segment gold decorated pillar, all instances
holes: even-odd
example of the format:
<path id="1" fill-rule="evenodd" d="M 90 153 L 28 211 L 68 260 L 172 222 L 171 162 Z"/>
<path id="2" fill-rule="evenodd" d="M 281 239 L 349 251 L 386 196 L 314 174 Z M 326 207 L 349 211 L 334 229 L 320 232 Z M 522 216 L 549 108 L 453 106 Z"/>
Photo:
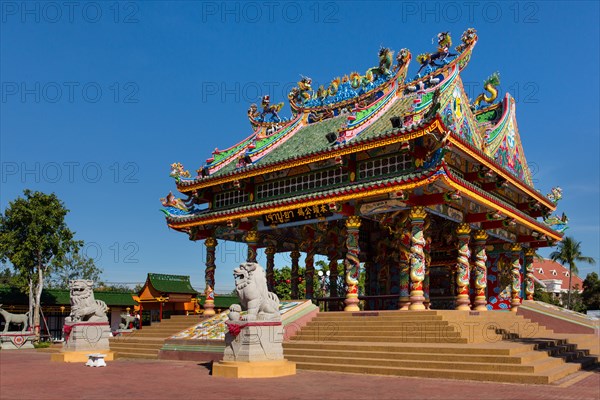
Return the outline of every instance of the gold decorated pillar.
<path id="1" fill-rule="evenodd" d="M 425 274 L 423 283 L 424 299 L 424 303 L 425 309 L 430 310 L 430 276 L 431 254 L 431 241 L 432 241 L 431 237 L 426 237 L 426 243 L 424 247 L 425 269 Z M 428 229 L 426 225 L 425 230 Z"/>
<path id="2" fill-rule="evenodd" d="M 410 305 L 410 278 L 411 232 L 405 225 L 403 221 L 399 227 L 400 236 L 397 239 L 397 245 L 399 253 L 399 276 L 399 287 L 399 310 L 408 310 Z"/>
<path id="3" fill-rule="evenodd" d="M 516 243 L 511 246 L 512 257 L 511 270 L 511 311 L 516 312 L 521 303 L 520 293 L 521 289 L 521 266 L 520 259 L 522 248 L 520 244 Z"/>
<path id="4" fill-rule="evenodd" d="M 529 248 L 526 249 L 524 254 L 525 256 L 525 272 L 526 270 L 525 286 L 526 300 L 533 300 L 534 290 L 534 285 L 533 262 L 535 254 L 535 249 Z"/>
<path id="5" fill-rule="evenodd" d="M 291 287 L 290 285 L 291 292 L 291 296 L 292 300 L 297 300 L 299 297 L 299 264 L 300 252 L 297 250 L 295 250 L 290 253 L 291 261 Z"/>
<path id="6" fill-rule="evenodd" d="M 412 229 L 411 241 L 410 276 L 411 282 L 410 303 L 409 310 L 425 310 L 423 292 L 423 283 L 425 276 L 425 260 L 423 248 L 426 243 L 424 236 L 424 225 L 427 214 L 424 207 L 420 206 L 416 206 L 411 209 L 409 216 Z"/>
<path id="7" fill-rule="evenodd" d="M 214 306 L 214 295 L 215 279 L 214 277 L 216 268 L 215 261 L 215 253 L 218 242 L 214 237 L 207 237 L 204 243 L 207 251 L 206 255 L 205 284 L 205 302 L 203 307 L 204 309 L 203 316 L 211 316 L 215 315 Z"/>
<path id="8" fill-rule="evenodd" d="M 269 246 L 265 249 L 266 259 L 266 275 L 268 290 L 273 293 L 274 289 L 274 267 L 275 263 L 274 261 L 274 257 L 276 253 L 276 250 L 274 246 Z"/>
<path id="9" fill-rule="evenodd" d="M 475 261 L 475 277 L 474 284 L 476 293 L 474 303 L 474 310 L 481 311 L 487 311 L 487 298 L 486 294 L 487 284 L 487 268 L 486 263 L 487 259 L 486 248 L 486 240 L 488 239 L 488 235 L 485 230 L 477 230 L 473 237 L 474 241 Z"/>
<path id="10" fill-rule="evenodd" d="M 248 248 L 247 251 L 247 262 L 256 263 L 257 251 L 258 247 L 259 237 L 257 230 L 252 230 L 247 232 L 245 239 Z"/>
<path id="11" fill-rule="evenodd" d="M 457 246 L 458 254 L 456 268 L 456 281 L 457 287 L 456 310 L 470 310 L 469 286 L 470 278 L 470 267 L 469 263 L 470 255 L 469 242 L 471 229 L 468 223 L 460 223 L 456 230 L 457 240 L 458 238 Z"/>
<path id="12" fill-rule="evenodd" d="M 347 286 L 344 311 L 360 311 L 358 305 L 359 301 L 358 296 L 358 290 L 360 263 L 359 258 L 360 251 L 359 244 L 359 232 L 361 224 L 361 220 L 359 216 L 350 216 L 346 221 L 346 228 L 347 232 L 346 241 L 345 276 L 345 281 Z"/>

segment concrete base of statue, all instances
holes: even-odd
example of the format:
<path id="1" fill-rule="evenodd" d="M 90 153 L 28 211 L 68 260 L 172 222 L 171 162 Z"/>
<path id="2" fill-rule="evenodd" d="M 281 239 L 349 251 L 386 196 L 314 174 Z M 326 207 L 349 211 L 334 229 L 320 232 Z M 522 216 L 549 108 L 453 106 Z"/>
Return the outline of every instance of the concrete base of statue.
<path id="1" fill-rule="evenodd" d="M 274 361 L 252 362 L 222 361 L 214 365 L 212 375 L 216 376 L 232 378 L 267 378 L 287 376 L 296 374 L 296 363 L 285 360 Z"/>
<path id="2" fill-rule="evenodd" d="M 248 322 L 244 321 L 227 322 L 228 328 L 225 338 L 225 348 L 223 361 L 214 364 L 212 372 L 213 376 L 245 378 L 275 377 L 292 375 L 296 374 L 296 364 L 284 359 L 282 346 L 284 330 L 281 322 L 257 321 Z"/>
<path id="3" fill-rule="evenodd" d="M 106 322 L 82 322 L 70 324 L 66 323 L 63 328 L 65 338 L 62 351 L 51 356 L 52 361 L 75 362 L 87 362 L 89 354 L 94 353 L 106 354 L 105 360 L 109 361 L 114 359 L 114 355 L 110 350 L 109 343 L 109 339 L 112 335 L 110 325 Z"/>
<path id="4" fill-rule="evenodd" d="M 55 353 L 51 354 L 51 361 L 60 362 L 87 363 L 89 361 L 91 352 L 89 351 L 63 351 L 59 353 Z M 106 361 L 113 361 L 115 358 L 114 352 L 109 350 L 104 351 L 96 351 L 93 353 L 98 353 L 104 355 L 103 359 Z"/>
<path id="5" fill-rule="evenodd" d="M 35 339 L 35 334 L 30 332 L 7 332 L 5 333 L 0 333 L 0 349 L 5 350 L 13 350 L 32 349 L 34 348 L 33 343 Z"/>

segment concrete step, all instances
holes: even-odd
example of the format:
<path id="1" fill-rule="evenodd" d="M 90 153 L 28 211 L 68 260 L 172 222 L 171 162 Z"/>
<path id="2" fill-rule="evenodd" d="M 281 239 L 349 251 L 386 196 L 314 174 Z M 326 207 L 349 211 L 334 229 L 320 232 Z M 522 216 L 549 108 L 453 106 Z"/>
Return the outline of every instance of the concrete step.
<path id="1" fill-rule="evenodd" d="M 129 337 L 117 337 L 109 339 L 109 343 L 112 345 L 114 343 L 138 343 L 159 344 L 163 344 L 165 340 L 154 338 L 147 338 L 136 336 L 131 336 Z"/>
<path id="2" fill-rule="evenodd" d="M 457 358 L 456 354 L 442 354 L 434 353 L 435 349 L 431 349 L 432 353 L 389 352 L 369 351 L 312 349 L 310 348 L 287 348 L 286 346 L 284 353 L 286 357 L 298 356 L 353 357 L 357 359 L 370 358 L 378 358 L 382 359 L 411 361 L 413 360 L 430 361 L 455 362 Z M 547 358 L 545 354 L 537 351 L 529 351 L 516 356 L 504 355 L 481 355 L 463 354 L 459 357 L 461 361 L 472 363 L 487 363 L 511 365 L 528 363 Z"/>
<path id="3" fill-rule="evenodd" d="M 384 321 L 396 321 L 400 322 L 407 321 L 421 322 L 428 321 L 441 321 L 443 317 L 436 315 L 432 315 L 416 316 L 412 315 L 406 316 L 391 315 L 371 316 L 360 316 L 344 315 L 340 316 L 318 315 L 312 321 L 367 321 L 371 322 Z"/>
<path id="4" fill-rule="evenodd" d="M 538 384 L 547 384 L 577 371 L 577 369 L 560 366 L 542 373 L 516 373 L 492 371 L 465 371 L 454 369 L 423 369 L 403 367 L 376 366 L 372 366 L 345 364 L 337 364 L 298 362 L 296 364 L 298 369 L 322 371 L 331 371 L 352 373 L 385 375 L 406 376 L 427 378 L 450 379 L 485 381 L 515 383 Z"/>
<path id="5" fill-rule="evenodd" d="M 293 341 L 283 342 L 284 352 L 288 349 L 310 349 L 340 351 L 367 351 L 390 352 L 417 353 L 426 353 L 468 355 L 496 355 L 517 356 L 527 352 L 533 351 L 533 345 L 515 344 L 499 344 L 493 347 L 480 345 L 450 344 L 439 344 L 423 343 L 417 346 L 411 344 L 395 343 L 379 343 L 366 341 L 362 343 L 343 341 L 336 342 L 318 341 Z"/>
<path id="6" fill-rule="evenodd" d="M 328 334 L 317 335 L 309 334 L 305 334 L 301 333 L 291 338 L 292 341 L 331 341 L 336 342 L 340 341 L 363 342 L 405 343 L 468 343 L 468 339 L 460 337 L 460 334 L 456 332 L 447 332 L 426 334 L 426 331 L 419 335 L 392 335 L 384 336 L 380 334 L 378 336 L 372 335 L 362 335 L 338 334 L 334 335 Z"/>
<path id="7" fill-rule="evenodd" d="M 163 345 L 162 343 L 158 344 L 140 343 L 111 343 L 110 346 L 111 350 L 121 349 L 160 349 Z"/>
<path id="8" fill-rule="evenodd" d="M 306 327 L 319 326 L 327 327 L 329 326 L 352 327 L 400 327 L 404 326 L 417 327 L 427 327 L 432 326 L 436 327 L 443 326 L 451 326 L 447 321 L 438 320 L 434 321 L 386 321 L 363 321 L 359 320 L 355 321 L 348 321 L 344 320 L 336 321 L 332 320 L 328 321 L 320 320 L 313 320 L 306 325 Z"/>
<path id="9" fill-rule="evenodd" d="M 454 327 L 447 325 L 433 325 L 421 326 L 407 325 L 391 326 L 387 325 L 381 326 L 373 326 L 369 325 L 361 326 L 351 326 L 332 324 L 314 324 L 312 325 L 308 325 L 302 329 L 302 332 L 350 332 L 395 332 L 399 333 L 416 332 L 451 332 L 455 331 Z"/>
<path id="10" fill-rule="evenodd" d="M 116 359 L 124 359 L 128 358 L 141 359 L 157 359 L 158 357 L 158 352 L 157 354 L 151 353 L 145 353 L 125 352 L 117 352 L 115 353 Z"/>
<path id="11" fill-rule="evenodd" d="M 367 367 L 374 367 L 381 366 L 399 368 L 440 369 L 448 369 L 464 371 L 498 372 L 513 373 L 539 373 L 544 371 L 553 369 L 564 363 L 559 359 L 553 359 L 549 358 L 541 359 L 529 364 L 507 364 L 485 363 L 463 362 L 463 360 L 446 361 L 414 360 L 409 361 L 403 360 L 392 360 L 385 358 L 366 358 L 356 359 L 352 357 L 344 357 L 334 356 L 330 357 L 301 355 L 285 355 L 291 361 L 302 363 L 310 363 L 352 365 L 357 365 Z"/>

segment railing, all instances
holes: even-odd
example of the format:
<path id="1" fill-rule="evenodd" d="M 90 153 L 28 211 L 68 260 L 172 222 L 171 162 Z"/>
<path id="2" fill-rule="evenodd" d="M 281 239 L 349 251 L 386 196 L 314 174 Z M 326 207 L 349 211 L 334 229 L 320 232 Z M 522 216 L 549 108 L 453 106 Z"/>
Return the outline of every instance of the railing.
<path id="1" fill-rule="evenodd" d="M 363 309 L 369 311 L 374 310 L 393 310 L 398 309 L 399 295 L 396 294 L 392 295 L 382 295 L 360 296 L 357 299 L 366 301 L 362 305 L 358 305 Z M 318 307 L 323 311 L 343 311 L 345 297 L 319 297 L 314 299 Z M 432 296 L 430 299 L 431 309 L 455 309 L 455 296 Z"/>

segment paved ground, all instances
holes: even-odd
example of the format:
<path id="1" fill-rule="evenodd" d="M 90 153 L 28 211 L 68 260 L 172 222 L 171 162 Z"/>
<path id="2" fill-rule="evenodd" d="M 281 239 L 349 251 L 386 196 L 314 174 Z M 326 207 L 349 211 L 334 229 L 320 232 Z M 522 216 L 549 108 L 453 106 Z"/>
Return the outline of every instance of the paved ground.
<path id="1" fill-rule="evenodd" d="M 580 373 L 554 385 L 533 385 L 503 384 L 432 379 L 407 378 L 299 371 L 296 376 L 282 378 L 237 380 L 210 376 L 209 366 L 191 362 L 169 361 L 116 360 L 112 362 L 105 368 L 90 368 L 80 364 L 58 363 L 50 362 L 50 354 L 25 349 L 25 351 L 0 351 L 0 399 L 162 399 L 185 399 L 208 398 L 217 400 L 234 399 L 250 400 L 255 399 L 341 399 L 345 400 L 372 399 L 445 399 L 483 399 L 487 400 L 506 399 L 600 399 L 600 371 Z"/>

